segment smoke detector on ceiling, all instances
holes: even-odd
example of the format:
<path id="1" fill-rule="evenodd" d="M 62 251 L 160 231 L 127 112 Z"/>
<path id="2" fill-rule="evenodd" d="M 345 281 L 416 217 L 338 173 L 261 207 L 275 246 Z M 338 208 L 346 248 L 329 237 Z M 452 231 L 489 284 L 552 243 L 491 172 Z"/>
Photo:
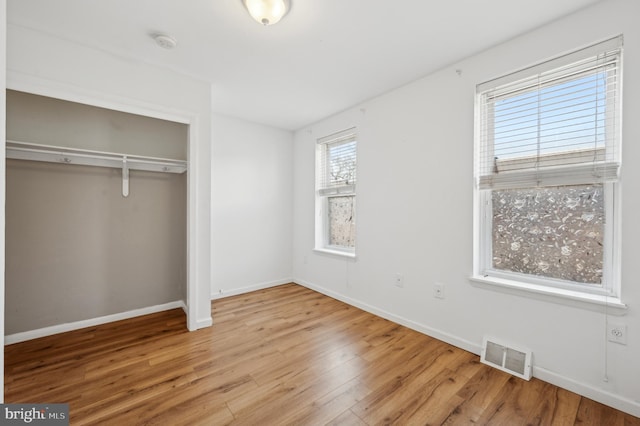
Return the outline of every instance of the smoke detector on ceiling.
<path id="1" fill-rule="evenodd" d="M 168 35 L 162 34 L 154 34 L 152 36 L 158 46 L 168 50 L 175 48 L 177 45 L 177 40 L 172 37 Z"/>

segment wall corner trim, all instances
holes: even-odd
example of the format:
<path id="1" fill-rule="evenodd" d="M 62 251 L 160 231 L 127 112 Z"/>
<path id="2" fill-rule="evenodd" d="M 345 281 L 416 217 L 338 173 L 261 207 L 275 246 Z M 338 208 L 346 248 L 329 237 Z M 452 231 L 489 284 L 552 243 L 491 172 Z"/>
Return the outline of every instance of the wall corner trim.
<path id="1" fill-rule="evenodd" d="M 189 331 L 195 331 L 200 329 L 209 327 L 213 325 L 213 320 L 211 316 L 208 316 L 210 317 L 198 319 L 195 324 L 195 328 L 189 328 Z"/>
<path id="2" fill-rule="evenodd" d="M 226 290 L 222 289 L 217 293 L 212 290 L 211 296 L 211 300 L 215 300 L 247 293 L 268 288 L 291 283 L 293 282 L 293 278 L 289 277 L 271 281 L 254 284 L 230 290 Z"/>

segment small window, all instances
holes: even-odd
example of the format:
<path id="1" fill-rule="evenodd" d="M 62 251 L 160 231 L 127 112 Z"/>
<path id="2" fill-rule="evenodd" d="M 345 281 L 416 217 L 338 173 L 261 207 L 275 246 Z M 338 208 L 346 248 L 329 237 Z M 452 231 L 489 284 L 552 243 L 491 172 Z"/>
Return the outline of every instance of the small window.
<path id="1" fill-rule="evenodd" d="M 356 173 L 357 157 L 356 152 L 357 142 L 355 129 L 350 129 L 318 140 L 316 155 L 317 164 L 316 177 L 316 249 L 351 255 L 355 254 L 356 234 Z"/>
<path id="2" fill-rule="evenodd" d="M 476 275 L 591 293 L 616 296 L 618 292 L 616 261 L 616 207 L 620 161 L 620 74 L 622 41 L 619 37 L 480 85 L 477 90 L 476 171 L 477 220 Z"/>

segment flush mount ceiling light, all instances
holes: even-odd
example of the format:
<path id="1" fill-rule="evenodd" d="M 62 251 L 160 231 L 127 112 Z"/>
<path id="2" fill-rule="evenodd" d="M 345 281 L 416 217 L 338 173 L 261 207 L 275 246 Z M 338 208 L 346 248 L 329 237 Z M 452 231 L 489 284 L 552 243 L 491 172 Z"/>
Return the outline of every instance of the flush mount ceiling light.
<path id="1" fill-rule="evenodd" d="M 266 26 L 274 24 L 280 21 L 283 16 L 287 13 L 290 8 L 290 0 L 242 0 L 244 5 L 247 9 L 252 17 L 258 22 Z"/>

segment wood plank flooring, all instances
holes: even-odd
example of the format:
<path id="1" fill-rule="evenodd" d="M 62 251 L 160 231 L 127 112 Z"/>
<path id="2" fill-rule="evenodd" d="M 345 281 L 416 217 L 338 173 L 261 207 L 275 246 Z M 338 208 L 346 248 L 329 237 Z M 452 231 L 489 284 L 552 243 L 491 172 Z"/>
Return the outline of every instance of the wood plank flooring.
<path id="1" fill-rule="evenodd" d="M 71 425 L 345 425 L 412 424 L 449 425 L 640 425 L 639 419 L 536 379 L 527 382 L 479 363 L 477 356 L 302 287 L 291 284 L 212 302 L 214 327 L 188 333 L 182 310 L 174 310 L 11 345 L 5 348 L 5 402 L 70 403 Z"/>

